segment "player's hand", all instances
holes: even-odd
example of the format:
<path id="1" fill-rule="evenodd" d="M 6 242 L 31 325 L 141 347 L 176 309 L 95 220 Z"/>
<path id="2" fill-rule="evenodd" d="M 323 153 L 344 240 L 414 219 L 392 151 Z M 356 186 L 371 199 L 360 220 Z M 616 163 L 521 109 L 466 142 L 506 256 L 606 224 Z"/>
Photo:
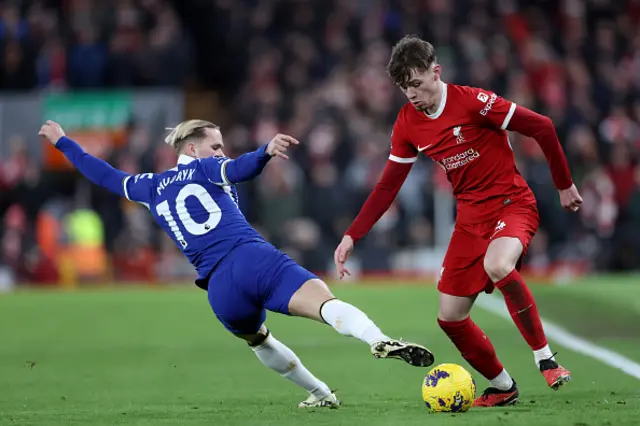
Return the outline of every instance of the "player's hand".
<path id="1" fill-rule="evenodd" d="M 41 136 L 47 139 L 51 144 L 55 146 L 59 139 L 65 136 L 65 133 L 59 124 L 51 120 L 47 120 L 41 127 L 40 131 L 37 133 Z"/>
<path id="2" fill-rule="evenodd" d="M 574 212 L 578 211 L 583 202 L 583 200 L 576 187 L 575 184 L 567 189 L 559 191 L 560 198 L 561 204 L 564 209 L 568 211 Z"/>
<path id="3" fill-rule="evenodd" d="M 345 267 L 345 264 L 352 252 L 354 247 L 354 243 L 352 238 L 348 235 L 345 235 L 340 243 L 336 249 L 334 255 L 334 260 L 337 270 L 339 279 L 341 279 L 346 275 L 351 275 L 350 271 Z"/>
<path id="4" fill-rule="evenodd" d="M 298 145 L 299 141 L 292 137 L 288 135 L 282 134 L 277 134 L 269 143 L 266 149 L 267 154 L 271 156 L 276 156 L 285 159 L 289 159 L 289 157 L 285 154 L 288 149 L 290 145 Z"/>

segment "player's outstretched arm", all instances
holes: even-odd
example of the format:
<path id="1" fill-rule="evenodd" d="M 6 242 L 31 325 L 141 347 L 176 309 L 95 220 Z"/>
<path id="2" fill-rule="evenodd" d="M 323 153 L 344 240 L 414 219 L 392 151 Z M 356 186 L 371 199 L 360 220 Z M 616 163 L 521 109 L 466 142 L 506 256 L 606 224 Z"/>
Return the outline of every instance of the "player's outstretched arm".
<path id="1" fill-rule="evenodd" d="M 582 203 L 582 198 L 572 180 L 567 160 L 560 143 L 554 126 L 551 119 L 521 106 L 517 106 L 508 124 L 508 129 L 517 132 L 535 139 L 541 148 L 549 164 L 554 183 L 559 192 L 562 206 L 565 209 L 571 211 L 577 211 Z"/>
<path id="2" fill-rule="evenodd" d="M 342 241 L 336 249 L 334 255 L 334 260 L 338 273 L 339 278 L 343 278 L 345 274 L 351 275 L 345 265 L 353 249 L 354 244 L 360 239 L 365 236 L 380 218 L 389 208 L 394 200 L 407 177 L 412 167 L 413 163 L 399 163 L 389 159 L 384 170 L 381 178 L 368 198 L 356 218 L 346 232 Z"/>
<path id="3" fill-rule="evenodd" d="M 92 182 L 109 190 L 123 197 L 125 196 L 123 185 L 123 180 L 131 175 L 114 168 L 103 160 L 94 157 L 87 153 L 75 142 L 67 137 L 60 125 L 50 120 L 49 120 L 40 128 L 39 135 L 47 139 L 50 143 L 64 154 L 74 166 L 81 173 Z"/>
<path id="4" fill-rule="evenodd" d="M 223 163 L 223 173 L 226 179 L 230 183 L 237 183 L 253 179 L 260 174 L 270 159 L 276 156 L 285 159 L 290 158 L 285 154 L 291 145 L 298 145 L 299 143 L 296 139 L 290 136 L 282 134 L 278 134 L 267 144 L 255 151 L 244 154 L 233 160 L 228 160 Z"/>

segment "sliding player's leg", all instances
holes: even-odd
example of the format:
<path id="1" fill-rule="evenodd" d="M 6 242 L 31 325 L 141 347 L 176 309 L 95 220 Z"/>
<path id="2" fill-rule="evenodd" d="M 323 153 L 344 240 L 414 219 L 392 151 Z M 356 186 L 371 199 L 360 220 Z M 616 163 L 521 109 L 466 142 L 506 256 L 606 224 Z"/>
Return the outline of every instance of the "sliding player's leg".
<path id="1" fill-rule="evenodd" d="M 278 311 L 287 314 L 304 317 L 328 324 L 343 335 L 354 337 L 368 344 L 373 355 L 378 358 L 387 358 L 403 360 L 409 364 L 415 366 L 425 367 L 433 364 L 434 360 L 433 354 L 426 348 L 420 345 L 393 339 L 384 334 L 380 329 L 366 314 L 356 307 L 335 297 L 324 282 L 318 278 L 305 276 L 310 273 L 295 263 L 287 268 L 280 291 L 282 301 L 288 300 L 286 311 L 280 307 Z M 287 290 L 287 283 L 291 283 L 296 290 L 291 294 L 291 289 Z M 303 285 L 296 284 L 302 281 Z"/>
<path id="2" fill-rule="evenodd" d="M 298 265 L 294 260 L 271 245 L 267 244 L 255 247 L 256 252 L 249 257 L 266 265 L 260 274 L 259 292 L 264 307 L 270 311 L 290 315 L 304 317 L 328 324 L 341 334 L 354 337 L 368 344 L 373 355 L 379 358 L 388 358 L 401 359 L 413 366 L 430 366 L 434 360 L 432 353 L 422 346 L 389 338 L 378 327 L 367 315 L 354 306 L 338 299 L 333 295 L 325 283 L 315 275 Z"/>
<path id="3" fill-rule="evenodd" d="M 317 407 L 337 408 L 340 404 L 336 397 L 327 385 L 312 374 L 302 363 L 298 356 L 290 349 L 274 337 L 264 325 L 266 311 L 254 297 L 256 286 L 249 282 L 238 282 L 233 278 L 238 276 L 238 266 L 231 261 L 227 267 L 218 267 L 210 277 L 208 293 L 210 305 L 217 317 L 227 330 L 247 342 L 259 360 L 267 367 L 309 392 L 309 397 L 298 405 L 300 408 Z"/>
<path id="4" fill-rule="evenodd" d="M 570 372 L 557 363 L 547 341 L 534 297 L 518 271 L 520 262 L 531 239 L 537 230 L 538 218 L 535 210 L 519 209 L 505 216 L 501 221 L 501 228 L 489 244 L 484 260 L 484 268 L 493 283 L 502 293 L 511 316 L 521 334 L 533 351 L 535 362 L 550 387 L 555 390 L 571 379 Z"/>
<path id="5" fill-rule="evenodd" d="M 263 323 L 256 333 L 235 333 L 237 337 L 246 340 L 258 359 L 266 366 L 309 392 L 309 397 L 298 405 L 299 408 L 311 408 L 315 407 L 328 408 L 338 408 L 340 403 L 333 391 L 323 382 L 314 376 L 302 363 L 298 356 L 289 348 L 274 337 Z"/>
<path id="6" fill-rule="evenodd" d="M 460 352 L 463 358 L 477 371 L 489 381 L 490 385 L 474 404 L 478 406 L 495 406 L 515 404 L 519 396 L 516 384 L 501 363 L 489 338 L 471 319 L 470 313 L 477 295 L 485 290 L 489 281 L 483 269 L 482 259 L 486 248 L 486 241 L 479 235 L 475 235 L 473 231 L 456 227 L 444 260 L 441 276 L 438 283 L 439 301 L 438 324 Z"/>

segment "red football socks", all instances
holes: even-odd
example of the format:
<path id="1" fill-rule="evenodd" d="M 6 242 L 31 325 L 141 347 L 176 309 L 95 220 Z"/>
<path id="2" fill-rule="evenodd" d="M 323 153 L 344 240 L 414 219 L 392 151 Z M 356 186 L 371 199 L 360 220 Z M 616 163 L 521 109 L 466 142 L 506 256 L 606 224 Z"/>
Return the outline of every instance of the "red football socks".
<path id="1" fill-rule="evenodd" d="M 502 292 L 509 312 L 513 320 L 521 334 L 532 349 L 533 350 L 538 350 L 546 346 L 547 342 L 535 300 L 530 290 L 520 275 L 518 271 L 514 269 L 513 271 L 501 280 L 494 284 Z"/>
<path id="2" fill-rule="evenodd" d="M 489 380 L 491 380 L 498 376 L 503 370 L 503 366 L 497 358 L 494 347 L 489 339 L 479 327 L 468 317 L 461 321 L 453 322 L 449 322 L 438 319 L 438 323 L 460 352 L 462 356 L 472 367 Z"/>

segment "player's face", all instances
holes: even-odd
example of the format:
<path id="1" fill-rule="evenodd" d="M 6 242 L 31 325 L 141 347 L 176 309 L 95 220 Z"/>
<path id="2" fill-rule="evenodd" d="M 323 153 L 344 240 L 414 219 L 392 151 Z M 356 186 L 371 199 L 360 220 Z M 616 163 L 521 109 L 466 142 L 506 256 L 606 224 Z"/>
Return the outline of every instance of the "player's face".
<path id="1" fill-rule="evenodd" d="M 196 158 L 221 157 L 225 156 L 223 151 L 224 145 L 221 133 L 218 129 L 211 129 L 209 128 L 205 130 L 206 137 L 197 143 L 193 143 L 194 155 Z"/>
<path id="2" fill-rule="evenodd" d="M 431 111 L 436 109 L 440 101 L 439 97 L 441 94 L 440 73 L 441 69 L 440 65 L 433 65 L 429 70 L 421 71 L 413 69 L 406 86 L 401 88 L 409 100 L 418 111 Z"/>

